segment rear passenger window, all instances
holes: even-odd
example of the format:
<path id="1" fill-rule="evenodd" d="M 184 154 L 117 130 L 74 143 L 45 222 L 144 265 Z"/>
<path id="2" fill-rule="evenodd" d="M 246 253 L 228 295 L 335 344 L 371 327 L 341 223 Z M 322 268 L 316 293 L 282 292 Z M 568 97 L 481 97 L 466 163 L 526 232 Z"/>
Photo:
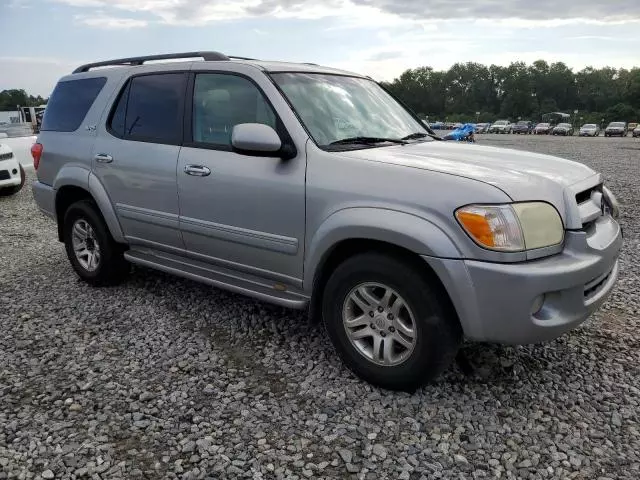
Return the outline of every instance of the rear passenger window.
<path id="1" fill-rule="evenodd" d="M 77 130 L 81 124 L 96 98 L 106 82 L 106 77 L 97 77 L 74 80 L 70 80 L 58 82 L 48 102 L 40 130 L 45 131 L 71 132 Z"/>
<path id="2" fill-rule="evenodd" d="M 272 108 L 256 85 L 247 79 L 236 75 L 224 74 L 198 74 L 195 79 L 194 89 L 192 126 L 193 132 L 193 142 L 204 143 L 230 147 L 232 130 L 235 125 L 245 123 L 261 123 L 276 129 L 276 116 Z"/>
<path id="3" fill-rule="evenodd" d="M 146 75 L 132 78 L 123 90 L 113 111 L 109 126 L 112 133 L 124 139 L 173 144 L 181 142 L 182 136 L 183 97 L 185 89 L 185 74 L 181 73 Z"/>

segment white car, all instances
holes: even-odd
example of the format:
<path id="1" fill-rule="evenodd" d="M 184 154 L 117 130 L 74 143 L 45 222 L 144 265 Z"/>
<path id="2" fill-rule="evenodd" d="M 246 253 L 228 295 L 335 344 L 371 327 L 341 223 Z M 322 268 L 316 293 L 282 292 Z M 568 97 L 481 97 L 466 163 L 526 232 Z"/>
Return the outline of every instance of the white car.
<path id="1" fill-rule="evenodd" d="M 512 131 L 512 127 L 511 123 L 507 120 L 498 120 L 490 127 L 489 132 L 492 133 L 500 133 L 504 134 L 513 132 Z"/>
<path id="2" fill-rule="evenodd" d="M 11 148 L 7 145 L 0 142 L 0 196 L 6 196 L 15 194 L 21 190 L 25 182 L 25 172 L 15 156 Z"/>
<path id="3" fill-rule="evenodd" d="M 585 124 L 580 128 L 579 132 L 579 136 L 589 136 L 594 137 L 599 136 L 600 132 L 600 128 L 595 124 Z"/>

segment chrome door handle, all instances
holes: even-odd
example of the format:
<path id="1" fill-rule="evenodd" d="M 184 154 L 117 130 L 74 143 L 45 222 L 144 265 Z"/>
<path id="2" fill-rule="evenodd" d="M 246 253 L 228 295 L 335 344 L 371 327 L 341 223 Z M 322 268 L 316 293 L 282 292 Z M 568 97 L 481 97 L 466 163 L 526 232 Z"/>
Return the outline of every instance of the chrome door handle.
<path id="1" fill-rule="evenodd" d="M 200 165 L 186 165 L 184 168 L 184 173 L 194 176 L 198 176 L 202 177 L 210 175 L 212 171 L 208 167 Z"/>
<path id="2" fill-rule="evenodd" d="M 94 155 L 94 159 L 99 163 L 109 163 L 113 162 L 113 157 L 110 155 L 102 153 Z"/>

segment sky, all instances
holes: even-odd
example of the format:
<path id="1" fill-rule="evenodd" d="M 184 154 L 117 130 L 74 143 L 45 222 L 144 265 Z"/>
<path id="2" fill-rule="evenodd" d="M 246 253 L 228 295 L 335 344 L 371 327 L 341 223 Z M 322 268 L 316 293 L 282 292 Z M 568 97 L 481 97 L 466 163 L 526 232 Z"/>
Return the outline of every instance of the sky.
<path id="1" fill-rule="evenodd" d="M 514 61 L 532 62 L 538 59 L 564 62 L 574 69 L 608 66 L 629 68 L 640 65 L 640 2 L 635 0 L 584 0 L 564 2 L 556 0 L 0 0 L 0 89 L 23 88 L 30 94 L 48 96 L 58 79 L 83 63 L 114 58 L 172 52 L 215 50 L 226 54 L 271 60 L 317 63 L 369 75 L 377 80 L 393 80 L 406 69 L 422 66 L 445 69 L 457 62 L 472 61 L 487 64 L 507 65 Z"/>

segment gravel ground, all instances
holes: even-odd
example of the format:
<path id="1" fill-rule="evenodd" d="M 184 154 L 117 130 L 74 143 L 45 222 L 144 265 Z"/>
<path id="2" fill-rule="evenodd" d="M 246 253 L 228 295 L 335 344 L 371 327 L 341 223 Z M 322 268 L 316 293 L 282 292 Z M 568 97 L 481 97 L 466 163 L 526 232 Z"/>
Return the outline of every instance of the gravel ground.
<path id="1" fill-rule="evenodd" d="M 358 380 L 343 367 L 320 328 L 308 326 L 304 315 L 138 267 L 127 283 L 117 288 L 93 289 L 77 280 L 56 237 L 54 224 L 37 212 L 28 187 L 15 197 L 0 200 L 0 478 L 56 478 L 266 478 L 467 479 L 483 478 L 640 479 L 640 336 L 640 258 L 640 141 L 629 139 L 589 139 L 483 135 L 478 142 L 556 154 L 583 162 L 603 171 L 624 206 L 622 221 L 626 235 L 620 283 L 606 307 L 583 327 L 547 345 L 515 348 L 469 344 L 463 349 L 475 372 L 465 375 L 455 365 L 438 382 L 411 395 L 378 390 Z"/>

